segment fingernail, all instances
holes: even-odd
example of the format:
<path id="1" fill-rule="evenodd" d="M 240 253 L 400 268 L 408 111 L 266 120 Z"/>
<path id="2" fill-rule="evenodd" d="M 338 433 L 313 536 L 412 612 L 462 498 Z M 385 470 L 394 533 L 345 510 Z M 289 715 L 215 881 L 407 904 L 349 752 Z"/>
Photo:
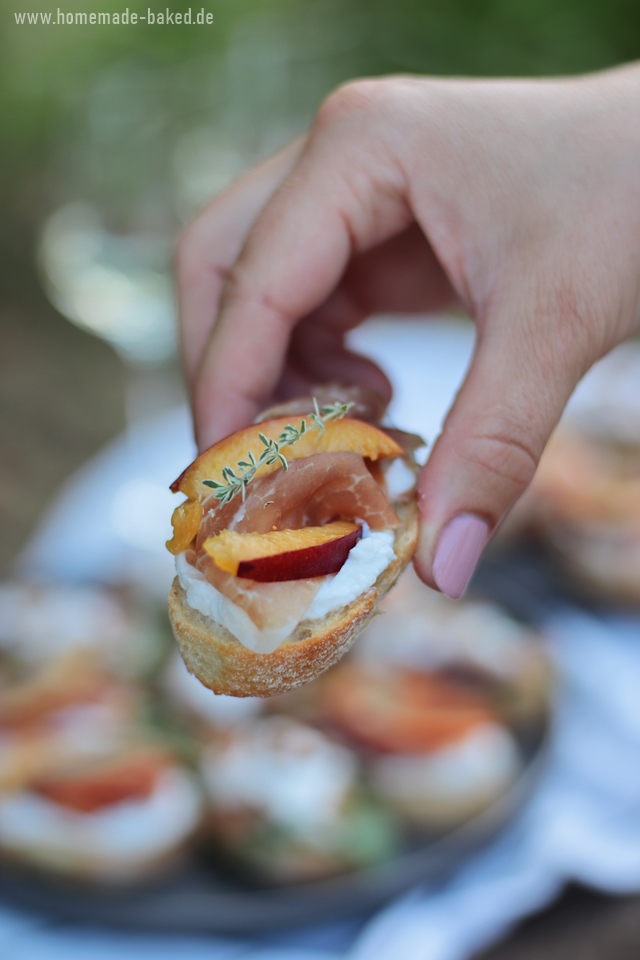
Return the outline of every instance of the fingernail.
<path id="1" fill-rule="evenodd" d="M 462 514 L 451 520 L 444 528 L 439 537 L 433 565 L 433 577 L 436 584 L 443 594 L 453 599 L 461 597 L 474 571 L 483 550 L 489 538 L 489 527 L 485 521 L 471 514 Z"/>

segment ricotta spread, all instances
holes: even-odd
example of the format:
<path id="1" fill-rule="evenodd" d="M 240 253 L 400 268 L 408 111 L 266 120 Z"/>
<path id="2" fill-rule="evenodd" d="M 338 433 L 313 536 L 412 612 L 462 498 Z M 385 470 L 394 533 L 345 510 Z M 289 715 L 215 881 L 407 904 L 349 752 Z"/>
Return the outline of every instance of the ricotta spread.
<path id="1" fill-rule="evenodd" d="M 409 803 L 417 802 L 434 806 L 439 804 L 453 814 L 457 808 L 483 800 L 487 801 L 506 788 L 518 773 L 520 766 L 518 749 L 510 733 L 498 724 L 485 723 L 472 730 L 462 739 L 434 751 L 420 755 L 392 755 L 379 758 L 375 763 L 374 780 L 381 793 L 389 799 Z"/>
<path id="2" fill-rule="evenodd" d="M 274 716 L 240 728 L 230 743 L 221 749 L 212 749 L 205 756 L 203 775 L 208 795 L 215 807 L 234 810 L 258 807 L 268 821 L 279 825 L 311 842 L 315 832 L 339 819 L 345 799 L 356 782 L 357 768 L 354 756 L 344 747 L 333 743 L 320 732 L 289 718 Z"/>
<path id="3" fill-rule="evenodd" d="M 394 531 L 371 531 L 364 525 L 362 538 L 351 550 L 345 563 L 338 573 L 323 578 L 324 582 L 303 615 L 294 621 L 290 619 L 283 627 L 260 630 L 246 612 L 219 591 L 194 567 L 188 563 L 184 552 L 176 557 L 176 570 L 179 581 L 185 593 L 189 606 L 227 628 L 243 645 L 257 653 L 271 653 L 291 635 L 302 620 L 321 619 L 330 612 L 349 604 L 374 584 L 378 577 L 394 558 Z"/>

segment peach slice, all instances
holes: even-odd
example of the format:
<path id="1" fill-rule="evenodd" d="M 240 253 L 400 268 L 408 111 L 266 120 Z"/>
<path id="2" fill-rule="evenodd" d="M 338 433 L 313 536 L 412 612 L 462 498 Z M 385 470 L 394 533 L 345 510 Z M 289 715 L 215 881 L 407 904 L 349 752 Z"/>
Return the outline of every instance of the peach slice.
<path id="1" fill-rule="evenodd" d="M 259 437 L 260 432 L 269 439 L 277 440 L 285 427 L 293 422 L 293 426 L 298 426 L 300 421 L 296 418 L 277 418 L 249 426 L 215 444 L 199 456 L 171 485 L 172 492 L 182 492 L 192 500 L 203 500 L 211 495 L 211 489 L 203 484 L 204 479 L 223 483 L 222 470 L 227 466 L 237 471 L 238 461 L 247 461 L 249 451 L 258 459 L 265 448 Z M 381 457 L 404 456 L 400 445 L 382 430 L 370 424 L 351 418 L 327 422 L 323 432 L 309 429 L 296 444 L 282 448 L 287 460 L 301 459 L 321 452 L 354 452 L 374 461 Z M 257 471 L 256 476 L 262 476 L 282 467 L 277 464 L 264 465 Z"/>
<path id="2" fill-rule="evenodd" d="M 78 812 L 90 814 L 105 807 L 126 801 L 143 799 L 149 796 L 153 790 L 160 774 L 167 763 L 166 757 L 157 751 L 140 749 L 127 756 L 107 758 L 97 763 L 88 763 L 85 768 L 54 773 L 36 780 L 31 786 L 32 790 L 60 805 Z"/>
<path id="3" fill-rule="evenodd" d="M 167 548 L 172 554 L 177 555 L 187 549 L 197 535 L 203 513 L 203 507 L 200 501 L 190 499 L 177 506 L 172 515 L 173 537 L 166 544 Z"/>
<path id="4" fill-rule="evenodd" d="M 346 521 L 335 521 L 322 526 L 290 530 L 277 530 L 265 534 L 243 533 L 225 530 L 204 542 L 204 549 L 218 567 L 231 574 L 263 582 L 270 582 L 313 578 L 337 572 L 343 565 L 351 549 L 361 537 L 362 529 L 358 524 Z"/>
<path id="5" fill-rule="evenodd" d="M 419 754 L 433 751 L 457 742 L 478 726 L 495 721 L 496 715 L 486 696 L 480 691 L 467 687 L 444 674 L 415 672 L 402 668 L 382 669 L 354 664 L 341 664 L 339 669 L 326 678 L 322 693 L 322 711 L 327 720 L 348 738 L 380 753 Z"/>

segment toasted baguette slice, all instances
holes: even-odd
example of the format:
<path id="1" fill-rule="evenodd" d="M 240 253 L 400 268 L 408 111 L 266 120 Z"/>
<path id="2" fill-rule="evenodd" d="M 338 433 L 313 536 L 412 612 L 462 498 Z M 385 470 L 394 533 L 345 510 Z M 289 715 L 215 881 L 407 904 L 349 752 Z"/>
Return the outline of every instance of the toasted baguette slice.
<path id="1" fill-rule="evenodd" d="M 244 697 L 251 696 L 266 697 L 281 693 L 304 684 L 316 677 L 339 660 L 347 651 L 374 614 L 377 602 L 389 591 L 411 559 L 416 547 L 418 528 L 417 503 L 413 500 L 395 502 L 393 506 L 402 523 L 395 531 L 394 547 L 395 558 L 381 573 L 372 587 L 348 605 L 331 612 L 321 619 L 301 621 L 292 636 L 270 654 L 256 653 L 248 649 L 226 628 L 188 605 L 185 593 L 176 577 L 168 601 L 170 619 L 180 651 L 187 667 L 204 685 L 216 693 Z"/>

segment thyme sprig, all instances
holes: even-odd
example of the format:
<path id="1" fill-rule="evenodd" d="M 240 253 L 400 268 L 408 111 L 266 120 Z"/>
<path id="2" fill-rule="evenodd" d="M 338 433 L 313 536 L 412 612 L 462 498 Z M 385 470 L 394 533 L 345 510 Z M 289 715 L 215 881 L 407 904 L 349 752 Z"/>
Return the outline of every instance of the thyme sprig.
<path id="1" fill-rule="evenodd" d="M 287 423 L 276 441 L 259 432 L 258 437 L 265 448 L 257 459 L 251 450 L 247 454 L 247 459 L 239 460 L 235 469 L 226 465 L 222 470 L 222 482 L 211 480 L 202 480 L 203 484 L 214 490 L 214 495 L 224 506 L 240 493 L 244 502 L 246 495 L 246 487 L 263 465 L 280 464 L 284 470 L 288 470 L 288 462 L 281 449 L 296 444 L 305 434 L 313 430 L 318 430 L 321 436 L 328 422 L 339 420 L 344 417 L 353 404 L 336 401 L 332 404 L 319 407 L 316 398 L 313 399 L 314 410 L 296 426 Z"/>

